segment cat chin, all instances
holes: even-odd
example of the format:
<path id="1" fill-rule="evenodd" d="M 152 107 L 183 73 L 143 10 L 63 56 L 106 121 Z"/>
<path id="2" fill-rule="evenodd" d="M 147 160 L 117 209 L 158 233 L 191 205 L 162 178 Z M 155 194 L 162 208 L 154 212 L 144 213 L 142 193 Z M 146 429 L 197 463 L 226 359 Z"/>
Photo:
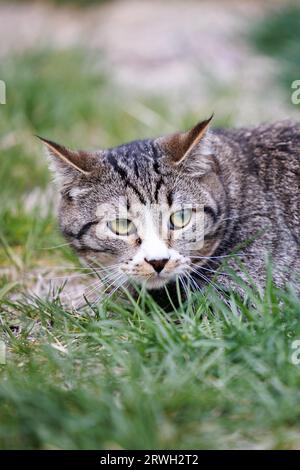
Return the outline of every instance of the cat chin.
<path id="1" fill-rule="evenodd" d="M 144 282 L 145 287 L 149 290 L 155 289 L 159 289 L 163 287 L 169 283 L 172 279 L 171 277 L 161 277 L 157 276 L 157 277 L 148 280 Z"/>
<path id="2" fill-rule="evenodd" d="M 163 287 L 167 284 L 172 280 L 172 276 L 156 276 L 148 280 L 147 278 L 147 280 L 136 277 L 134 281 L 141 285 L 142 285 L 147 288 L 146 289 L 150 290 L 155 289 L 159 289 Z"/>

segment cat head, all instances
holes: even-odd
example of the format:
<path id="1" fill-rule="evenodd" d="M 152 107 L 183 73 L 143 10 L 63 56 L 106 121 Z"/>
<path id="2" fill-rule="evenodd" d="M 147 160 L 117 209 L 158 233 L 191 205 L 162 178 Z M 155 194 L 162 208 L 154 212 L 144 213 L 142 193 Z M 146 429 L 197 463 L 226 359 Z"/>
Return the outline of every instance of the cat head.
<path id="1" fill-rule="evenodd" d="M 150 289 L 159 288 L 181 275 L 185 276 L 194 269 L 193 262 L 200 263 L 214 252 L 221 240 L 220 229 L 226 196 L 218 174 L 219 169 L 207 132 L 210 119 L 198 124 L 191 130 L 152 140 L 140 140 L 107 150 L 91 151 L 74 151 L 53 142 L 43 139 L 48 151 L 51 167 L 55 174 L 61 193 L 59 212 L 59 220 L 61 231 L 79 254 L 90 265 L 107 267 L 111 275 L 111 280 L 116 282 L 130 280 L 145 284 Z"/>

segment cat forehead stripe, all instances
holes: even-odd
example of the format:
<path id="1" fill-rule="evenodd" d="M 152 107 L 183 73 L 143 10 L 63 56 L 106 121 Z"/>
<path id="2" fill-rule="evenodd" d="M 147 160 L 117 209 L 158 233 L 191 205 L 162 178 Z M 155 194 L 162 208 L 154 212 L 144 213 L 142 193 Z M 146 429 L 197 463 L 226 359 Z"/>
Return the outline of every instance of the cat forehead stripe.
<path id="1" fill-rule="evenodd" d="M 145 198 L 141 193 L 137 187 L 132 182 L 129 178 L 128 171 L 127 169 L 127 172 L 124 166 L 121 167 L 116 160 L 116 158 L 112 155 L 108 155 L 107 160 L 108 158 L 108 161 L 112 166 L 115 171 L 120 175 L 126 186 L 131 188 L 138 197 L 141 203 L 145 205 L 147 203 Z"/>

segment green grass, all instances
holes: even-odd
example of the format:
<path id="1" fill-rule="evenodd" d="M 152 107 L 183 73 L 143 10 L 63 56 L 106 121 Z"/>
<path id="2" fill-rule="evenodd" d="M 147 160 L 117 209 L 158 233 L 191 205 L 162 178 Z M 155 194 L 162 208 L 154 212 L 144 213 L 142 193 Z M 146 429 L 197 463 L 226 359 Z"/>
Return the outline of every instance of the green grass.
<path id="1" fill-rule="evenodd" d="M 203 296 L 199 295 L 176 311 L 166 314 L 144 293 L 136 303 L 128 297 L 108 300 L 94 308 L 88 306 L 79 313 L 62 306 L 59 292 L 49 291 L 48 298 L 30 295 L 35 269 L 51 270 L 54 266 L 79 265 L 68 247 L 48 249 L 63 242 L 56 225 L 54 211 L 55 190 L 43 200 L 50 178 L 40 144 L 33 136 L 38 134 L 74 147 L 107 147 L 132 139 L 165 133 L 192 125 L 200 117 L 187 112 L 178 113 L 160 96 L 138 98 L 126 90 L 117 89 L 99 57 L 82 51 L 48 51 L 24 54 L 1 62 L 0 78 L 7 82 L 7 104 L 0 107 L 0 221 L 0 338 L 7 346 L 7 363 L 0 366 L 0 448 L 73 448 L 235 448 L 246 447 L 289 448 L 299 447 L 300 427 L 300 366 L 291 364 L 292 342 L 300 337 L 300 302 L 292 292 L 276 291 L 270 281 L 262 298 L 253 289 L 249 294 L 251 302 L 247 305 L 232 295 L 229 308 L 210 290 Z M 229 92 L 228 106 L 214 124 L 229 124 L 232 96 Z M 211 110 L 201 108 L 201 113 L 208 116 Z"/>
<path id="2" fill-rule="evenodd" d="M 212 293 L 196 298 L 176 311 L 166 315 L 146 294 L 136 303 L 131 298 L 115 301 L 108 301 L 96 308 L 87 307 L 81 314 L 66 310 L 60 303 L 58 295 L 54 301 L 29 298 L 16 302 L 5 301 L 2 305 L 2 325 L 8 347 L 7 364 L 2 367 L 0 422 L 0 448 L 73 449 L 130 448 L 241 448 L 246 447 L 279 448 L 293 448 L 299 446 L 300 428 L 300 366 L 291 364 L 292 340 L 300 337 L 300 300 L 292 293 L 276 292 L 270 283 L 266 295 L 254 298 L 252 307 L 243 307 L 238 299 L 231 298 L 230 309 Z M 247 317 L 233 314 L 237 310 L 247 312 Z M 145 304 L 150 313 L 145 314 Z"/>

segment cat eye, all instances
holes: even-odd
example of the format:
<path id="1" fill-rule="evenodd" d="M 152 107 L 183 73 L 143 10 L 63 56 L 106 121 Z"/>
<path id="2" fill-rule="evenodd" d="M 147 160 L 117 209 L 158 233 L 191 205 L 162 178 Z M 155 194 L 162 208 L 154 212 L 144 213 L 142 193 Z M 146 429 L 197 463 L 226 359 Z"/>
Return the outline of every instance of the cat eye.
<path id="1" fill-rule="evenodd" d="M 113 232 L 118 235 L 123 236 L 127 236 L 132 234 L 136 232 L 136 228 L 132 221 L 128 220 L 130 219 L 124 219 L 118 218 L 114 220 L 109 222 L 108 221 L 108 226 L 112 232 Z"/>
<path id="2" fill-rule="evenodd" d="M 173 213 L 170 217 L 170 227 L 172 230 L 181 229 L 188 225 L 191 219 L 192 215 L 192 209 L 186 208 L 181 210 L 180 210 Z"/>

